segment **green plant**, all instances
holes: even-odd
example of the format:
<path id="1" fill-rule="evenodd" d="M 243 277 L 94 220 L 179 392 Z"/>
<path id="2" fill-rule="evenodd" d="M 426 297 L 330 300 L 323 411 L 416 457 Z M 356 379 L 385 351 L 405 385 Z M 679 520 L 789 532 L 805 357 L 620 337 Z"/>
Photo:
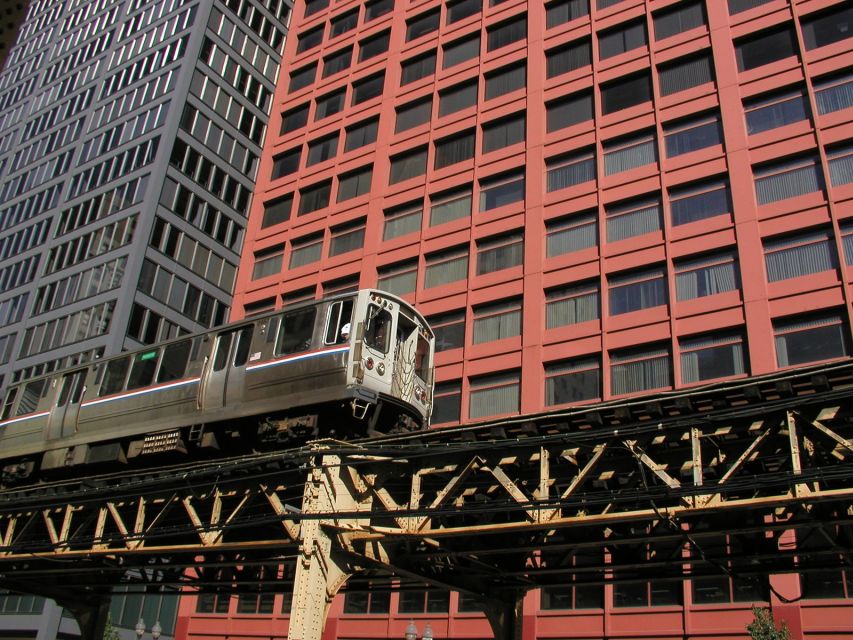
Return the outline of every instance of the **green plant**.
<path id="1" fill-rule="evenodd" d="M 120 635 L 117 629 L 113 624 L 111 619 L 111 615 L 108 614 L 107 620 L 105 624 L 104 631 L 103 640 L 121 640 Z"/>
<path id="2" fill-rule="evenodd" d="M 759 608 L 754 606 L 752 609 L 754 617 L 753 621 L 747 625 L 747 630 L 752 640 L 790 640 L 790 633 L 784 620 L 779 629 L 776 628 L 772 612 L 768 609 Z"/>

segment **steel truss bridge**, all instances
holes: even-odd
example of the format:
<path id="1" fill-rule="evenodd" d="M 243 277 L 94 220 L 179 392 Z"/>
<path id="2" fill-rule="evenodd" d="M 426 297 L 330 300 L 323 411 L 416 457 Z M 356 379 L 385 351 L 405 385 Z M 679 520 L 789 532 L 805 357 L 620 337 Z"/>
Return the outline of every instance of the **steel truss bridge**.
<path id="1" fill-rule="evenodd" d="M 539 587 L 720 576 L 749 581 L 776 574 L 850 567 L 853 525 L 853 361 L 705 387 L 518 418 L 356 442 L 320 441 L 299 449 L 58 482 L 0 492 L 0 587 L 51 597 L 76 614 L 86 639 L 100 640 L 111 591 L 120 584 L 146 592 L 175 588 L 188 592 L 253 594 L 293 590 L 289 637 L 293 640 L 320 640 L 329 602 L 340 589 L 425 587 L 452 588 L 479 599 L 498 639 L 520 637 L 520 602 L 525 591 Z"/>

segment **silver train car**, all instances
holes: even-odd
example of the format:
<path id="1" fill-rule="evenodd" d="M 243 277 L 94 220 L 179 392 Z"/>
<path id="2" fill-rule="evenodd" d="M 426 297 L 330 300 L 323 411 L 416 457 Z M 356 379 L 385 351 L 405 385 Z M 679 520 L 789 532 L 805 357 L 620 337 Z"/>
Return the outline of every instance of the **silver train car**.
<path id="1" fill-rule="evenodd" d="M 5 484 L 28 481 L 41 476 L 89 465 L 127 464 L 146 456 L 166 454 L 215 455 L 219 449 L 230 455 L 271 447 L 297 444 L 316 437 L 351 438 L 426 428 L 432 407 L 434 335 L 423 317 L 405 301 L 379 290 L 362 290 L 257 316 L 204 333 L 181 338 L 21 383 L 8 388 L 0 414 L 0 480 Z"/>

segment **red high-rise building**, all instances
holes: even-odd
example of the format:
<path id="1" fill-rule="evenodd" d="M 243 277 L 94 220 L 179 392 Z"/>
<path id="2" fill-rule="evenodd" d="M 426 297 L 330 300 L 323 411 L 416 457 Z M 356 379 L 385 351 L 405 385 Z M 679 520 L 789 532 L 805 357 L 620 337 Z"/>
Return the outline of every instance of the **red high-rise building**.
<path id="1" fill-rule="evenodd" d="M 234 303 L 237 317 L 344 290 L 377 285 L 415 302 L 438 333 L 434 426 L 704 384 L 851 356 L 853 278 L 853 5 L 842 0 L 460 0 L 310 0 L 295 9 L 248 229 Z M 769 602 L 768 583 L 797 602 L 773 606 L 789 620 L 796 637 L 839 638 L 853 635 L 853 570 L 837 571 L 744 584 L 725 577 L 689 582 L 556 589 L 528 594 L 525 604 L 525 638 L 743 638 L 751 602 Z M 402 638 L 409 618 L 429 619 L 438 639 L 490 637 L 488 624 L 453 593 L 376 593 L 337 601 L 326 631 L 329 638 Z M 284 637 L 288 603 L 271 597 L 183 599 L 179 628 L 189 637 Z"/>

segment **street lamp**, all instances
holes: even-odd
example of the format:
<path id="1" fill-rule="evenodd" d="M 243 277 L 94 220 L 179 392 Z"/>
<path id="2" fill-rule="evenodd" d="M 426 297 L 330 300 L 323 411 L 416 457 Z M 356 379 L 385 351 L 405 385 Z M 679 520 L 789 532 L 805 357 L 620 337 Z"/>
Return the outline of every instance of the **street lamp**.
<path id="1" fill-rule="evenodd" d="M 140 618 L 135 626 L 135 632 L 139 640 L 141 640 L 146 631 L 145 623 L 143 618 Z M 159 621 L 156 621 L 151 630 L 151 635 L 154 640 L 159 640 L 162 633 L 162 628 Z"/>
<path id="2" fill-rule="evenodd" d="M 422 639 L 423 640 L 433 640 L 433 631 L 431 625 L 428 623 L 426 623 L 423 634 Z"/>
<path id="3" fill-rule="evenodd" d="M 405 640 L 418 640 L 418 630 L 413 620 L 410 620 L 406 628 L 404 636 Z M 426 623 L 421 640 L 434 640 L 433 635 L 433 631 L 430 623 Z"/>

